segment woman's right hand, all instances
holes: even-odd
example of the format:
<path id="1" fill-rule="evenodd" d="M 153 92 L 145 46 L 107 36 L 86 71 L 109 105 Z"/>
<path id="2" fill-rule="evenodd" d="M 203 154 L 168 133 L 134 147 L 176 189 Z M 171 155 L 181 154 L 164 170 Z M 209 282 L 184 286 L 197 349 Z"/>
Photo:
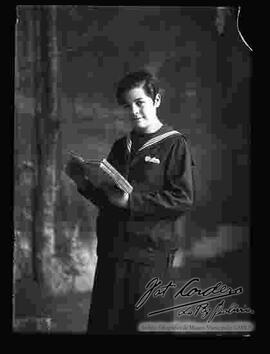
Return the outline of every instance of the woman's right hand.
<path id="1" fill-rule="evenodd" d="M 77 184 L 78 188 L 83 188 L 83 185 L 84 187 L 86 181 L 84 168 L 83 167 L 82 162 L 83 161 L 76 157 L 72 157 L 69 161 L 66 166 L 65 171 L 70 178 Z"/>

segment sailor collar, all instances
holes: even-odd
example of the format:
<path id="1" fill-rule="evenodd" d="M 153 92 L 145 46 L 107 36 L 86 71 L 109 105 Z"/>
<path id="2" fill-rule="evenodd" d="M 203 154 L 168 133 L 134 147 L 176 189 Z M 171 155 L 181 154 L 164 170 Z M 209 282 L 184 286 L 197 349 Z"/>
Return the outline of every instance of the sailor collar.
<path id="1" fill-rule="evenodd" d="M 171 130 L 171 131 L 164 133 L 161 134 L 155 137 L 150 139 L 137 150 L 139 152 L 143 150 L 148 147 L 158 143 L 163 140 L 173 135 L 182 135 L 181 133 L 175 130 Z M 126 143 L 127 149 L 129 153 L 131 152 L 132 142 L 130 134 L 128 134 L 126 138 Z"/>

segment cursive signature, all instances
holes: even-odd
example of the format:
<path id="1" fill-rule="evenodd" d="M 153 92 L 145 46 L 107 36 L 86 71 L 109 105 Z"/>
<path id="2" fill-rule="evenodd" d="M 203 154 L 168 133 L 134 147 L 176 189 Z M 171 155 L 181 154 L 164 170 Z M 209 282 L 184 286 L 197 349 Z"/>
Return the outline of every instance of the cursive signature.
<path id="1" fill-rule="evenodd" d="M 154 278 L 153 278 L 147 283 L 145 287 L 146 291 L 140 298 L 135 305 L 135 309 L 137 310 L 141 308 L 148 301 L 150 297 L 151 296 L 155 297 L 162 296 L 164 297 L 169 288 L 173 287 L 177 287 L 175 283 L 171 281 L 166 285 L 161 285 L 163 284 L 161 280 L 158 280 L 160 279 L 156 277 Z"/>
<path id="2" fill-rule="evenodd" d="M 174 297 L 190 298 L 195 295 L 199 296 L 200 298 L 195 300 L 186 302 L 187 303 L 161 309 L 148 313 L 148 317 L 167 312 L 177 310 L 181 308 L 183 309 L 178 312 L 178 316 L 183 315 L 193 315 L 197 316 L 200 312 L 203 319 L 210 314 L 211 310 L 209 307 L 209 302 L 215 300 L 222 299 L 236 295 L 239 295 L 243 293 L 243 287 L 238 287 L 234 289 L 225 284 L 220 281 L 213 285 L 204 289 L 194 285 L 195 282 L 199 282 L 200 278 L 192 278 L 183 285 L 179 290 L 175 292 Z M 135 309 L 138 310 L 152 297 L 165 296 L 169 288 L 175 288 L 178 286 L 172 281 L 170 281 L 165 285 L 157 276 L 148 282 L 145 287 L 146 290 L 139 299 L 135 305 Z M 212 312 L 214 317 L 220 314 L 224 314 L 227 312 L 221 306 L 225 304 L 221 301 Z M 191 307 L 197 304 L 195 311 Z M 247 308 L 246 313 L 251 310 Z M 241 309 L 238 305 L 235 308 Z"/>
<path id="3" fill-rule="evenodd" d="M 216 316 L 225 315 L 231 315 L 235 313 L 239 313 L 254 314 L 254 311 L 245 305 L 242 307 L 235 303 L 230 304 L 229 308 L 225 308 L 225 301 L 223 298 L 215 307 L 211 308 L 208 302 L 197 305 L 194 309 L 192 305 L 178 312 L 177 315 L 179 318 L 181 315 L 185 315 L 189 316 L 193 315 L 195 317 L 201 317 L 201 319 L 207 319 L 207 323 L 213 321 Z"/>
<path id="4" fill-rule="evenodd" d="M 190 280 L 185 284 L 183 286 L 174 296 L 175 298 L 179 296 L 184 297 L 189 297 L 195 295 L 206 297 L 207 296 L 221 294 L 227 295 L 232 294 L 239 294 L 243 292 L 243 288 L 241 287 L 234 289 L 221 282 L 216 283 L 214 286 L 211 286 L 203 290 L 201 288 L 193 287 L 190 289 L 188 289 L 189 285 L 190 285 L 195 282 L 199 282 L 201 280 L 198 278 L 193 278 Z"/>

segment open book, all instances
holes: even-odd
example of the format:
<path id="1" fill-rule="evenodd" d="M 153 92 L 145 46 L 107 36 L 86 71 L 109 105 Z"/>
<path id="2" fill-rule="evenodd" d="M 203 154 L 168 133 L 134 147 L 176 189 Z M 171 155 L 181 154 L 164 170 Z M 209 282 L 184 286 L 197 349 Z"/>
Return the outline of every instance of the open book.
<path id="1" fill-rule="evenodd" d="M 130 194 L 132 192 L 133 188 L 127 180 L 104 158 L 99 160 L 85 160 L 80 156 L 70 151 L 71 156 L 77 160 L 81 165 L 84 171 L 85 176 L 89 179 L 91 183 L 97 187 L 101 187 L 112 186 L 116 186 L 125 192 Z"/>

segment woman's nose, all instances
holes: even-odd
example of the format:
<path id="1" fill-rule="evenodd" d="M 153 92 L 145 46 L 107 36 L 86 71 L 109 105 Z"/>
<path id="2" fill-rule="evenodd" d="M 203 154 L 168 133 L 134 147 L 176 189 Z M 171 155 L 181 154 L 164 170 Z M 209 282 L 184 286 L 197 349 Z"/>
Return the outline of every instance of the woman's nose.
<path id="1" fill-rule="evenodd" d="M 139 111 L 139 108 L 137 106 L 133 105 L 131 109 L 133 115 L 137 115 Z"/>

